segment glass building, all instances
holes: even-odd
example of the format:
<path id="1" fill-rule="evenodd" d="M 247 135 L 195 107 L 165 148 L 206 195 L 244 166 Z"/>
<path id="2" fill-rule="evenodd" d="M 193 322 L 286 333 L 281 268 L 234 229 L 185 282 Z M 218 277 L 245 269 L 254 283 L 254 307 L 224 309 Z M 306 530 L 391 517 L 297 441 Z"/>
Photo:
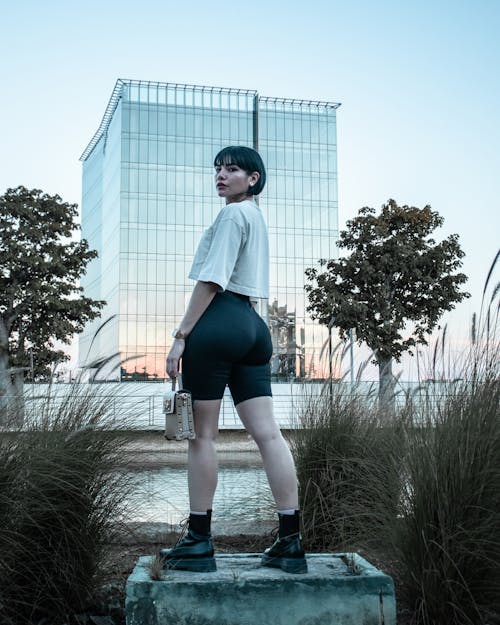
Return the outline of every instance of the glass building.
<path id="1" fill-rule="evenodd" d="M 270 244 L 270 300 L 261 302 L 259 311 L 270 327 L 274 345 L 272 368 L 274 382 L 327 377 L 325 359 L 319 357 L 329 332 L 306 315 L 305 268 L 316 265 L 319 259 L 337 257 L 338 219 L 336 138 L 336 103 L 264 97 L 251 90 L 120 80 L 116 84 L 100 126 L 83 153 L 82 234 L 99 253 L 81 282 L 86 296 L 107 301 L 101 319 L 87 326 L 78 343 L 81 366 L 112 357 L 121 362 L 109 376 L 120 380 L 147 380 L 164 379 L 166 355 L 171 343 L 171 331 L 180 322 L 194 284 L 187 276 L 199 238 L 223 205 L 214 188 L 213 157 L 223 146 L 239 144 L 258 148 L 266 165 L 269 180 L 258 202 L 268 225 Z"/>

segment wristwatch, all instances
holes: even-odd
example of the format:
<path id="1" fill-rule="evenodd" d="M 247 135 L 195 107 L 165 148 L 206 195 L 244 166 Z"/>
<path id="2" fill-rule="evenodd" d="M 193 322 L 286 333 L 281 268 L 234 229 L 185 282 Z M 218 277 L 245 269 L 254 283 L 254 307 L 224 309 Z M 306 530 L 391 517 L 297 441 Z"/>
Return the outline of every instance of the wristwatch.
<path id="1" fill-rule="evenodd" d="M 176 339 L 185 339 L 188 335 L 189 334 L 185 332 L 181 332 L 179 328 L 175 328 L 172 333 L 172 337 Z"/>

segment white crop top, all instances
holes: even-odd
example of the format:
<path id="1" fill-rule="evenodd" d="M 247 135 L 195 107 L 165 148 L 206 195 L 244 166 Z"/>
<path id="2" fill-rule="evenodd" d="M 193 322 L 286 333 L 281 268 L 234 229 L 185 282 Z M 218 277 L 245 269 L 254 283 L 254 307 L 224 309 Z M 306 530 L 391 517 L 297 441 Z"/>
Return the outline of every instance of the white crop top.
<path id="1" fill-rule="evenodd" d="M 269 297 L 269 245 L 266 225 L 260 209 L 253 200 L 246 200 L 229 204 L 222 208 L 212 225 L 204 232 L 197 248 L 188 278 L 219 284 L 221 291 L 228 290 L 250 296 L 251 300 Z"/>

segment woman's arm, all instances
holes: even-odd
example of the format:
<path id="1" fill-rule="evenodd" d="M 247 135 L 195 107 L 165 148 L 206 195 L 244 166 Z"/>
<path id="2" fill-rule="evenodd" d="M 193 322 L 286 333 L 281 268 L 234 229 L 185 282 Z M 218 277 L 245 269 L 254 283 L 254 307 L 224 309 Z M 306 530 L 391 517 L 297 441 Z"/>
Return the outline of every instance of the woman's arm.
<path id="1" fill-rule="evenodd" d="M 178 329 L 182 333 L 189 334 L 209 305 L 220 287 L 219 285 L 212 282 L 197 281 L 192 293 L 188 306 Z M 172 378 L 178 376 L 179 362 L 184 350 L 185 344 L 184 339 L 175 339 L 167 357 L 167 374 Z"/>
<path id="2" fill-rule="evenodd" d="M 186 311 L 180 324 L 178 327 L 179 331 L 184 334 L 189 334 L 209 305 L 220 287 L 216 284 L 212 282 L 197 281 L 190 298 Z"/>

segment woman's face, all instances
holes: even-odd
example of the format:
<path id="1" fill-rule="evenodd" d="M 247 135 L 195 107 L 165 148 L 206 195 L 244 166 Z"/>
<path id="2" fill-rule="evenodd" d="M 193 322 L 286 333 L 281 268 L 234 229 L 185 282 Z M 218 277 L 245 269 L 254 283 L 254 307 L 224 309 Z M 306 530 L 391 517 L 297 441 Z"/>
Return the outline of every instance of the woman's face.
<path id="1" fill-rule="evenodd" d="M 248 191 L 249 187 L 254 186 L 259 178 L 259 172 L 254 172 L 250 174 L 235 164 L 227 163 L 215 166 L 215 182 L 218 195 L 225 198 L 227 203 L 245 200 L 248 196 Z"/>

